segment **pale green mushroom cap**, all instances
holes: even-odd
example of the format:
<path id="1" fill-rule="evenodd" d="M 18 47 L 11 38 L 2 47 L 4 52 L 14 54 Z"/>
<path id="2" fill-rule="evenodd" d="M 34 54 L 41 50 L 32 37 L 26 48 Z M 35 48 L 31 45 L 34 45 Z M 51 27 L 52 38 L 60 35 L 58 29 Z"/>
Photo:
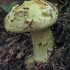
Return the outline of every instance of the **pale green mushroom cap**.
<path id="1" fill-rule="evenodd" d="M 8 12 L 10 13 L 6 16 L 5 21 L 5 29 L 8 31 L 18 33 L 26 32 L 33 31 L 37 30 L 44 29 L 53 25 L 53 23 L 54 25 L 57 20 L 58 15 L 58 11 L 56 7 L 49 2 L 48 1 L 46 2 L 41 2 L 37 1 L 37 2 L 34 0 L 35 1 L 32 0 L 30 1 L 24 1 L 24 3 L 23 4 L 19 6 L 19 5 L 14 6 L 11 11 L 12 12 Z"/>

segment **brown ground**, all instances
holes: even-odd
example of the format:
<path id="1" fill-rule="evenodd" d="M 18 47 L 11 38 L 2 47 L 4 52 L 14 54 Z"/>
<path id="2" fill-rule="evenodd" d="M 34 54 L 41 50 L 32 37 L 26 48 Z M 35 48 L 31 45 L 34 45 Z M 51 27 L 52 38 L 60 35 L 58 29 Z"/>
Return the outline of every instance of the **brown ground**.
<path id="1" fill-rule="evenodd" d="M 3 24 L 3 20 L 6 15 L 6 12 L 1 9 L 3 8 L 0 8 L 1 11 L 0 12 L 1 16 L 0 14 L 0 70 L 26 70 L 26 67 L 24 63 L 25 59 L 25 57 L 32 53 L 33 53 L 32 50 L 32 44 L 31 40 L 30 33 L 17 34 L 8 32 L 5 31 Z M 48 60 L 49 61 L 41 64 L 36 65 L 37 67 L 33 70 L 70 70 L 70 16 L 68 11 L 66 10 L 68 9 L 70 5 L 69 6 L 69 2 L 66 2 L 69 0 L 64 1 L 64 5 L 61 1 L 62 0 L 59 0 L 59 5 L 60 11 L 58 20 L 55 25 L 52 26 L 51 29 L 53 32 L 54 37 L 55 41 L 55 49 L 51 56 L 52 57 Z"/>

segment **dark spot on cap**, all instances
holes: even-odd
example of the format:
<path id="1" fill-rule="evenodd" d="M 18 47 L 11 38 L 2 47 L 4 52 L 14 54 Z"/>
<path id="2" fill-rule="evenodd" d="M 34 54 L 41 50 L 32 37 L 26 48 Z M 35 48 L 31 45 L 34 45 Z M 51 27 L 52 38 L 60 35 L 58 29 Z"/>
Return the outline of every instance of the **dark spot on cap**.
<path id="1" fill-rule="evenodd" d="M 42 43 L 41 42 L 37 45 L 42 46 Z"/>
<path id="2" fill-rule="evenodd" d="M 15 10 L 11 11 L 14 12 L 14 11 Z"/>
<path id="3" fill-rule="evenodd" d="M 51 8 L 49 11 L 52 12 Z"/>
<path id="4" fill-rule="evenodd" d="M 13 20 L 10 21 L 13 22 Z"/>
<path id="5" fill-rule="evenodd" d="M 22 9 L 26 9 L 29 10 L 29 7 L 25 7 Z"/>
<path id="6" fill-rule="evenodd" d="M 9 16 L 8 17 L 9 19 Z"/>

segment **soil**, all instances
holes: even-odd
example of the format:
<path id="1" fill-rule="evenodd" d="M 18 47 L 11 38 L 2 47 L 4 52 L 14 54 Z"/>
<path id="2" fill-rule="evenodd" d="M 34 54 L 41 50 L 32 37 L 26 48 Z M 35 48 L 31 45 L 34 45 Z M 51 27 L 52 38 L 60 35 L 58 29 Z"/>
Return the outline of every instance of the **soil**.
<path id="1" fill-rule="evenodd" d="M 33 53 L 32 44 L 30 33 L 25 33 L 19 34 L 7 32 L 4 28 L 4 23 L 3 21 L 7 13 L 1 8 L 0 9 L 1 10 L 0 12 L 1 16 L 0 14 L 0 70 L 27 70 L 26 68 L 25 61 L 25 57 L 28 56 Z M 66 10 L 69 9 L 69 5 L 70 7 L 69 3 L 70 3 L 68 0 L 61 2 L 63 0 L 57 0 L 59 1 L 58 3 L 58 7 L 60 11 L 59 12 L 59 16 L 57 21 L 56 24 L 55 24 L 51 27 L 50 27 L 53 33 L 54 39 L 55 40 L 54 51 L 53 51 L 51 56 L 49 60 L 45 62 L 40 64 L 36 64 L 36 67 L 32 70 L 70 70 L 70 16 L 68 11 Z"/>

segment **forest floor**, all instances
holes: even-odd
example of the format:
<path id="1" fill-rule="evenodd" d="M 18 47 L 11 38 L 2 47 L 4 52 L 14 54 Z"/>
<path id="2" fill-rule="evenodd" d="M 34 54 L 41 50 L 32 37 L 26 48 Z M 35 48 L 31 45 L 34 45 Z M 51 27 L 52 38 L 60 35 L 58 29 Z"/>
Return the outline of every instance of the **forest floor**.
<path id="1" fill-rule="evenodd" d="M 31 54 L 32 53 L 33 53 L 32 47 L 32 43 L 30 33 L 25 33 L 19 34 L 7 32 L 4 28 L 4 19 L 7 14 L 0 6 L 0 70 L 27 70 L 24 61 L 25 63 L 25 57 Z M 57 21 L 56 24 L 55 24 L 51 27 L 50 27 L 53 33 L 54 39 L 55 40 L 54 51 L 51 56 L 49 60 L 48 61 L 38 65 L 36 65 L 35 69 L 32 70 L 70 70 L 70 2 L 67 0 L 65 2 L 61 2 L 61 0 L 59 0 L 58 6 L 59 12 L 59 16 Z"/>

